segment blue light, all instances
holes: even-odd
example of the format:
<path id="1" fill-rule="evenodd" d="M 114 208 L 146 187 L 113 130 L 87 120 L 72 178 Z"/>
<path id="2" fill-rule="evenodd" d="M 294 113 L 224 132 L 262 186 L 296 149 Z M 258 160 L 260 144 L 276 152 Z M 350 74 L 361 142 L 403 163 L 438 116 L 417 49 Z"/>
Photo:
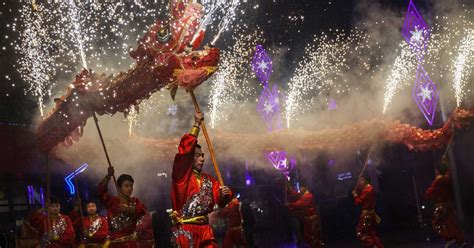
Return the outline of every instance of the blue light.
<path id="1" fill-rule="evenodd" d="M 72 184 L 72 179 L 76 176 L 84 171 L 85 171 L 89 164 L 85 163 L 82 165 L 73 172 L 67 176 L 66 175 L 65 179 L 64 179 L 69 188 L 70 192 L 71 195 L 75 194 L 76 190 L 74 184 L 73 182 Z"/>
<path id="2" fill-rule="evenodd" d="M 346 172 L 344 173 L 338 174 L 338 180 L 341 181 L 352 178 L 352 173 L 350 172 Z"/>

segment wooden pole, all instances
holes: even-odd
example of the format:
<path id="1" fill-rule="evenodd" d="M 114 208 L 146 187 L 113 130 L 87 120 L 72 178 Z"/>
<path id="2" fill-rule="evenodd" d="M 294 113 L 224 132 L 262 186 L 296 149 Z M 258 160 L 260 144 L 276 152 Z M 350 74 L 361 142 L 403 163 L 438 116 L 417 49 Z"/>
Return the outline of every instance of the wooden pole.
<path id="1" fill-rule="evenodd" d="M 104 152 L 106 156 L 107 161 L 110 169 L 111 166 L 112 168 L 112 165 L 107 150 L 102 134 L 100 127 L 98 123 L 98 119 L 94 111 L 93 114 L 93 118 L 99 135 Z M 118 195 L 119 193 L 115 175 L 112 175 L 112 176 L 117 193 Z"/>
<path id="2" fill-rule="evenodd" d="M 79 206 L 79 210 L 81 225 L 83 233 L 85 233 L 86 229 L 84 224 L 83 217 L 82 201 L 80 195 L 79 187 L 78 182 L 77 175 L 75 175 L 74 182 L 75 180 L 76 195 L 78 202 Z"/>
<path id="3" fill-rule="evenodd" d="M 201 128 L 205 138 L 209 151 L 212 163 L 218 180 L 222 187 L 224 184 L 222 176 L 219 169 L 212 144 L 205 125 L 204 121 L 202 121 L 201 124 Z M 190 93 L 195 109 L 196 113 L 201 113 L 201 110 L 194 94 L 192 90 L 191 89 Z"/>
<path id="4" fill-rule="evenodd" d="M 50 154 L 48 152 L 46 159 L 46 205 L 47 219 L 46 224 L 45 222 L 47 232 L 46 232 L 49 236 L 51 229 L 51 224 L 50 207 L 51 203 L 50 178 L 50 165 L 49 158 Z"/>
<path id="5" fill-rule="evenodd" d="M 368 153 L 363 167 L 358 177 L 358 179 L 356 185 L 354 189 L 354 191 L 357 190 L 359 183 L 358 183 L 360 179 L 363 175 L 366 169 L 370 158 L 374 149 L 375 145 L 375 141 L 374 141 L 371 146 Z"/>

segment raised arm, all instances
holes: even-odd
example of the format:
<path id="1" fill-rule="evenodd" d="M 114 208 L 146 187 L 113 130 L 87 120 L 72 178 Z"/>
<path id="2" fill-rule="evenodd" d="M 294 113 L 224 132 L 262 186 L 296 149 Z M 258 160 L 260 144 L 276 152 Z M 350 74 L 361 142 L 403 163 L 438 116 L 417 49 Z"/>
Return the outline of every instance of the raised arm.
<path id="1" fill-rule="evenodd" d="M 203 120 L 203 116 L 202 113 L 195 113 L 195 123 L 189 133 L 184 135 L 182 138 L 178 148 L 178 152 L 175 156 L 172 173 L 172 177 L 174 181 L 179 182 L 185 179 L 185 176 L 191 172 L 194 159 L 194 151 L 197 144 L 197 139 L 199 132 L 199 128 L 200 124 Z"/>

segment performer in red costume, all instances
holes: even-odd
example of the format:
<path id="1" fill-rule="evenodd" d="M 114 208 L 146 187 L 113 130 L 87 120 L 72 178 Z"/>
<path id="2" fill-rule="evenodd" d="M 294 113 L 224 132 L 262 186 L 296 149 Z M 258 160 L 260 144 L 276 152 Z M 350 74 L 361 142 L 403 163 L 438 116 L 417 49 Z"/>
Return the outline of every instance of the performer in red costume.
<path id="1" fill-rule="evenodd" d="M 236 196 L 227 205 L 226 207 L 222 209 L 218 212 L 218 217 L 225 218 L 226 222 L 227 231 L 226 231 L 223 243 L 223 248 L 244 247 L 248 247 L 244 234 L 242 216 L 240 209 L 240 203 Z"/>
<path id="2" fill-rule="evenodd" d="M 134 180 L 130 175 L 124 174 L 118 177 L 117 184 L 119 195 L 117 196 L 113 196 L 108 193 L 108 183 L 114 172 L 113 167 L 108 167 L 108 175 L 99 183 L 98 193 L 101 200 L 106 207 L 108 214 L 110 247 L 115 248 L 134 248 L 138 247 L 137 239 L 135 230 L 138 219 L 144 215 L 146 211 L 145 207 L 138 198 L 132 196 Z"/>
<path id="3" fill-rule="evenodd" d="M 464 236 L 462 231 L 458 224 L 455 212 L 452 192 L 453 192 L 450 172 L 446 163 L 442 163 L 435 168 L 436 177 L 425 193 L 426 198 L 433 201 L 435 205 L 435 209 L 433 214 L 432 221 L 433 228 L 437 234 L 447 241 L 445 247 L 449 247 L 455 243 L 457 243 L 458 247 L 463 247 L 467 244 L 464 241 Z"/>
<path id="4" fill-rule="evenodd" d="M 73 247 L 75 240 L 75 234 L 72 221 L 68 216 L 60 214 L 60 203 L 57 199 L 51 198 L 49 205 L 49 211 L 50 217 L 48 217 L 48 213 L 41 210 L 36 212 L 29 216 L 28 221 L 32 227 L 36 229 L 41 239 L 41 247 L 54 248 L 64 248 Z"/>
<path id="5" fill-rule="evenodd" d="M 152 218 L 151 214 L 147 211 L 144 216 L 141 217 L 137 223 L 136 231 L 137 233 L 138 243 L 140 248 L 154 248 L 155 246 L 155 242 L 154 235 L 153 231 Z"/>
<path id="6" fill-rule="evenodd" d="M 304 228 L 303 233 L 304 241 L 313 248 L 319 248 L 324 247 L 324 243 L 321 240 L 320 219 L 317 211 L 317 207 L 314 200 L 313 194 L 305 187 L 301 187 L 299 194 L 296 190 L 288 186 L 287 192 L 290 199 L 295 199 L 295 201 L 290 203 L 285 203 L 285 205 L 290 211 L 294 215 L 304 224 Z"/>
<path id="7" fill-rule="evenodd" d="M 218 181 L 210 175 L 202 172 L 204 161 L 204 154 L 201 148 L 197 143 L 200 123 L 204 120 L 202 113 L 195 113 L 195 123 L 189 134 L 185 134 L 182 138 L 174 162 L 172 173 L 172 182 L 171 197 L 173 209 L 171 216 L 174 223 L 173 232 L 173 241 L 176 246 L 181 247 L 217 247 L 217 243 L 214 237 L 213 231 L 208 222 L 208 214 L 212 212 L 216 203 L 220 207 L 225 207 L 228 202 L 232 199 L 232 192 L 228 187 L 220 185 Z"/>
<path id="8" fill-rule="evenodd" d="M 358 184 L 356 188 L 352 193 L 355 200 L 355 205 L 361 205 L 362 208 L 360 218 L 356 228 L 357 233 L 357 237 L 362 243 L 364 247 L 384 248 L 384 247 L 376 233 L 376 226 L 381 220 L 379 216 L 375 212 L 375 192 L 370 182 L 370 178 L 367 176 L 363 176 L 359 178 Z"/>
<path id="9" fill-rule="evenodd" d="M 86 205 L 87 217 L 82 217 L 79 212 L 77 207 L 70 213 L 70 217 L 74 224 L 75 229 L 78 230 L 80 237 L 80 245 L 89 248 L 102 248 L 107 241 L 108 234 L 109 230 L 107 219 L 97 214 L 97 207 L 95 201 L 89 201 Z"/>

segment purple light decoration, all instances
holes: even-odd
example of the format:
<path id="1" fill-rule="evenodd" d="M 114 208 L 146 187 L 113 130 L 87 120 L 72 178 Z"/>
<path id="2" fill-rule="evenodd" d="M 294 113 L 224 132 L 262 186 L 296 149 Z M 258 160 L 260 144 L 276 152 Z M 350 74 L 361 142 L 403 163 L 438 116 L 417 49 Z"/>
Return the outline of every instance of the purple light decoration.
<path id="1" fill-rule="evenodd" d="M 42 208 L 46 207 L 45 206 L 45 202 L 44 193 L 43 187 L 40 187 L 40 199 Z"/>
<path id="2" fill-rule="evenodd" d="M 270 58 L 263 47 L 261 45 L 257 45 L 256 47 L 256 51 L 252 62 L 252 67 L 258 79 L 265 85 L 267 85 L 269 81 L 270 76 L 272 72 L 272 62 Z"/>
<path id="3" fill-rule="evenodd" d="M 245 178 L 245 182 L 246 186 L 248 186 L 252 185 L 253 178 L 252 177 L 250 174 L 248 167 L 248 163 L 246 160 L 245 165 L 245 170 L 244 174 Z"/>
<path id="4" fill-rule="evenodd" d="M 270 132 L 282 129 L 280 106 L 279 99 L 278 86 L 276 85 L 273 86 L 272 90 L 269 89 L 269 86 L 265 85 L 263 90 L 260 96 L 257 106 L 257 110 L 264 120 L 267 126 L 268 131 Z"/>
<path id="5" fill-rule="evenodd" d="M 407 42 L 414 49 L 418 56 L 419 60 L 421 60 L 424 49 L 425 50 L 426 46 L 429 36 L 429 28 L 416 8 L 412 0 L 410 0 L 407 12 L 405 17 L 404 24 L 402 30 L 402 34 Z"/>
<path id="6" fill-rule="evenodd" d="M 268 161 L 270 161 L 274 168 L 281 171 L 281 170 L 285 170 L 287 166 L 287 155 L 286 151 L 274 151 L 270 152 L 264 153 Z"/>
<path id="7" fill-rule="evenodd" d="M 32 185 L 28 185 L 27 187 L 28 199 L 29 205 L 33 205 L 34 203 L 34 187 Z"/>
<path id="8" fill-rule="evenodd" d="M 246 172 L 245 175 L 245 182 L 246 186 L 248 186 L 252 185 L 252 179 L 250 175 Z"/>
<path id="9" fill-rule="evenodd" d="M 337 109 L 337 103 L 334 99 L 330 99 L 328 103 L 328 110 L 333 110 Z"/>
<path id="10" fill-rule="evenodd" d="M 435 116 L 437 104 L 439 96 L 436 85 L 429 77 L 427 73 L 424 69 L 422 65 L 419 64 L 416 77 L 414 87 L 412 91 L 412 96 L 414 100 L 423 114 L 430 126 L 432 125 Z"/>
<path id="11" fill-rule="evenodd" d="M 342 181 L 352 178 L 352 173 L 350 172 L 346 172 L 344 173 L 338 174 L 338 180 L 341 181 Z"/>
<path id="12" fill-rule="evenodd" d="M 329 160 L 328 161 L 328 166 L 333 166 L 335 164 L 335 160 L 333 159 Z"/>
<path id="13" fill-rule="evenodd" d="M 296 165 L 296 159 L 290 159 L 289 163 L 286 151 L 273 151 L 265 153 L 265 155 L 267 159 L 272 165 L 277 170 L 282 172 L 287 178 L 288 181 L 290 172 Z"/>

